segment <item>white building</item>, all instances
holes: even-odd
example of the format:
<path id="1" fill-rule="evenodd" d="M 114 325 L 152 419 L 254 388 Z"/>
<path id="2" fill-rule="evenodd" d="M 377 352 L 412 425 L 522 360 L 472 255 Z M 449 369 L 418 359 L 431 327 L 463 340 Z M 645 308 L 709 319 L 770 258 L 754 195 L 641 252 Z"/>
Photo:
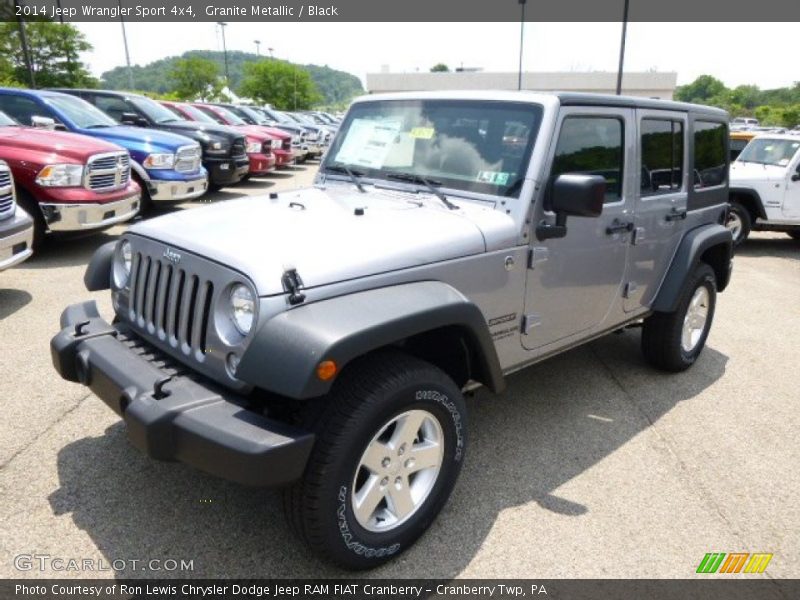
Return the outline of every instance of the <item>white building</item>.
<path id="1" fill-rule="evenodd" d="M 461 72 L 367 73 L 367 88 L 370 93 L 409 91 L 488 89 L 499 90 L 518 90 L 518 73 L 502 72 L 465 71 Z M 589 92 L 611 94 L 616 92 L 617 72 L 523 72 L 522 88 L 527 90 Z M 677 72 L 625 72 L 622 81 L 622 93 L 628 95 L 672 100 L 677 81 Z"/>

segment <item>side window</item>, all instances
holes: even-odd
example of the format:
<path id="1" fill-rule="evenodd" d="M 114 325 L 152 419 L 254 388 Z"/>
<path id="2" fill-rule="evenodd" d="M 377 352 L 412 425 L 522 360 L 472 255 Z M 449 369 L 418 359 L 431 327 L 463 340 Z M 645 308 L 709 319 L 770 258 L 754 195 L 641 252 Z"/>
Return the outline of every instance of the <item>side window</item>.
<path id="1" fill-rule="evenodd" d="M 724 184 L 727 179 L 727 163 L 725 154 L 726 140 L 728 134 L 726 124 L 699 120 L 694 123 L 694 189 L 700 189 Z"/>
<path id="2" fill-rule="evenodd" d="M 623 175 L 623 124 L 621 118 L 611 117 L 576 117 L 566 117 L 562 123 L 551 173 L 551 181 L 565 173 L 577 173 L 601 175 L 606 179 L 607 185 L 605 202 L 614 202 L 621 198 Z"/>
<path id="3" fill-rule="evenodd" d="M 101 110 L 117 121 L 121 121 L 123 113 L 136 113 L 133 107 L 128 105 L 125 101 L 117 97 L 103 96 L 93 96 L 91 101 Z"/>
<path id="4" fill-rule="evenodd" d="M 224 120 L 214 112 L 214 111 L 203 106 L 198 106 L 197 108 L 206 114 L 215 121 L 220 124 L 224 124 Z"/>
<path id="5" fill-rule="evenodd" d="M 641 124 L 641 192 L 643 196 L 667 193 L 679 191 L 682 187 L 684 140 L 683 125 L 681 121 L 661 119 L 642 119 Z"/>
<path id="6" fill-rule="evenodd" d="M 10 95 L 0 95 L 0 109 L 24 126 L 32 126 L 32 117 L 38 116 L 54 118 L 49 109 L 40 105 L 34 100 L 22 96 Z"/>

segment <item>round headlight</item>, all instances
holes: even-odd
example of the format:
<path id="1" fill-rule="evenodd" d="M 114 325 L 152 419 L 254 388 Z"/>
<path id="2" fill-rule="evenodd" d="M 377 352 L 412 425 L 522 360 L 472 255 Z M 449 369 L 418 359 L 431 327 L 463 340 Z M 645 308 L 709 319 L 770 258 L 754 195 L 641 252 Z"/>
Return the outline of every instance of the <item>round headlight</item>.
<path id="1" fill-rule="evenodd" d="M 118 289 L 122 289 L 128 285 L 131 270 L 132 256 L 132 249 L 129 240 L 123 240 L 117 247 L 114 257 L 113 268 L 113 276 L 115 285 Z"/>
<path id="2" fill-rule="evenodd" d="M 255 298 L 252 292 L 248 286 L 241 284 L 237 284 L 231 289 L 230 298 L 230 312 L 231 318 L 237 330 L 244 336 L 248 335 L 252 327 L 255 313 Z"/>

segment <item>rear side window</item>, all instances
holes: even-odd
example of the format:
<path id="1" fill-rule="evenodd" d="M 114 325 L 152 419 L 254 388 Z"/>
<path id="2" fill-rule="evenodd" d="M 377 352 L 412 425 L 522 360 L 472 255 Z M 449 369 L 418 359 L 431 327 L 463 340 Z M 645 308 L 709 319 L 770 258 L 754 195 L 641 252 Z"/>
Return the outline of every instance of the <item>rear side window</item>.
<path id="1" fill-rule="evenodd" d="M 623 125 L 621 119 L 614 117 L 593 117 L 578 116 L 565 118 L 561 127 L 551 174 L 551 182 L 560 175 L 566 173 L 576 173 L 600 175 L 606 179 L 607 184 L 605 202 L 618 201 L 621 197 L 623 174 Z"/>
<path id="2" fill-rule="evenodd" d="M 661 194 L 679 191 L 682 187 L 684 142 L 683 123 L 677 120 L 657 119 L 643 119 L 641 123 L 641 196 Z"/>
<path id="3" fill-rule="evenodd" d="M 117 97 L 105 96 L 95 96 L 94 102 L 96 106 L 114 119 L 121 122 L 123 114 L 134 112 L 130 106 L 123 100 Z"/>
<path id="4" fill-rule="evenodd" d="M 714 186 L 723 185 L 727 179 L 726 142 L 728 133 L 726 125 L 722 123 L 698 120 L 694 124 L 694 189 L 700 189 Z"/>

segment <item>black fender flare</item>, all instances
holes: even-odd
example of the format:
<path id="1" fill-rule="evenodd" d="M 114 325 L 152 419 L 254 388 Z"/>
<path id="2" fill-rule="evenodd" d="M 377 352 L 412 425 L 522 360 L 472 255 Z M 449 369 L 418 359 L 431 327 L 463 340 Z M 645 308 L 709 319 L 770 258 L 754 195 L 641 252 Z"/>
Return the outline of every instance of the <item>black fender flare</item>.
<path id="1" fill-rule="evenodd" d="M 268 391 L 295 399 L 305 399 L 326 395 L 334 381 L 322 381 L 316 375 L 317 367 L 322 360 L 334 360 L 340 372 L 350 361 L 371 351 L 441 327 L 457 326 L 462 328 L 478 350 L 476 370 L 483 374 L 480 382 L 496 392 L 503 391 L 505 384 L 497 353 L 484 316 L 478 307 L 450 285 L 436 281 L 424 281 L 368 290 L 303 305 L 284 312 L 263 322 L 243 355 L 236 372 L 237 378 Z"/>
<path id="2" fill-rule="evenodd" d="M 105 290 L 110 288 L 112 263 L 115 249 L 117 242 L 113 241 L 104 244 L 97 248 L 92 257 L 87 267 L 84 277 L 84 284 L 88 291 L 98 291 Z"/>
<path id="3" fill-rule="evenodd" d="M 683 238 L 672 261 L 671 265 L 661 285 L 652 307 L 655 312 L 672 312 L 676 309 L 685 280 L 705 253 L 713 248 L 718 248 L 715 257 L 719 263 L 710 265 L 715 269 L 717 280 L 717 288 L 720 292 L 726 288 L 729 281 L 733 249 L 731 232 L 721 224 L 707 224 L 689 231 Z"/>
<path id="4" fill-rule="evenodd" d="M 759 193 L 755 190 L 751 188 L 730 187 L 729 190 L 729 201 L 732 196 L 737 194 L 739 195 L 751 197 L 755 203 L 755 207 L 757 212 L 756 216 L 765 219 L 767 219 L 766 211 Z"/>

